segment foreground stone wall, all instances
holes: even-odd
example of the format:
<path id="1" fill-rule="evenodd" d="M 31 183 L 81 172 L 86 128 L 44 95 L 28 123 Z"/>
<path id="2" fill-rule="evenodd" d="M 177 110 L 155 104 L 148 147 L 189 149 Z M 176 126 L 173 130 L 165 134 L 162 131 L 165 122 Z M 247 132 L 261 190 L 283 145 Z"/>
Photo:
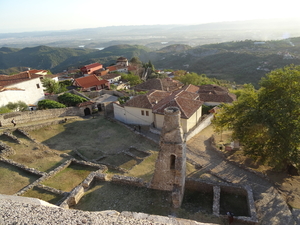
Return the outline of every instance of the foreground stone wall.
<path id="1" fill-rule="evenodd" d="M 40 121 L 49 119 L 54 118 L 68 116 L 84 116 L 84 109 L 81 109 L 77 107 L 69 107 L 67 108 L 53 109 L 43 110 L 29 111 L 19 112 L 15 112 L 3 114 L 0 114 L 0 124 L 3 126 L 7 126 L 12 125 L 11 120 L 14 118 L 17 124 L 27 123 L 29 122 Z"/>

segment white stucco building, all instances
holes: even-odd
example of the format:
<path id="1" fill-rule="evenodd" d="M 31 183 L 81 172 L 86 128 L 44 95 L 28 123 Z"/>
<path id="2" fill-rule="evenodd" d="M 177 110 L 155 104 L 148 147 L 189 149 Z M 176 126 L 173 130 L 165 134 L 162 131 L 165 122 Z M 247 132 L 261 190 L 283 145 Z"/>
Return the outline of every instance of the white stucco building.
<path id="1" fill-rule="evenodd" d="M 27 71 L 16 75 L 0 75 L 0 107 L 7 105 L 10 102 L 14 102 L 21 101 L 25 102 L 29 106 L 33 106 L 37 105 L 38 101 L 42 100 L 45 98 L 42 84 L 40 79 L 40 75 L 32 74 Z"/>

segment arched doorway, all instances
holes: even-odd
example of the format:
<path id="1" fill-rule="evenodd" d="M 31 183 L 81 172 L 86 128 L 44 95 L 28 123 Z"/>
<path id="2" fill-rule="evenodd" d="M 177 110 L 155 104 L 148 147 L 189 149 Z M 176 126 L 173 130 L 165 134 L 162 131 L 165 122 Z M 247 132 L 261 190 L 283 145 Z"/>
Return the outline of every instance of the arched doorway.
<path id="1" fill-rule="evenodd" d="M 88 107 L 84 109 L 84 112 L 85 116 L 90 115 L 91 115 L 91 112 L 90 107 L 89 109 Z"/>

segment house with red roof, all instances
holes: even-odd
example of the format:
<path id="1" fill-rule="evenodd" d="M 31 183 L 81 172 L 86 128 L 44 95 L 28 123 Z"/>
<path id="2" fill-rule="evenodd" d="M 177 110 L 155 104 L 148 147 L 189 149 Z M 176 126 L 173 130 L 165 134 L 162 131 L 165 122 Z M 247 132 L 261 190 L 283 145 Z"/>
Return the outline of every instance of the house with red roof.
<path id="1" fill-rule="evenodd" d="M 14 102 L 21 101 L 25 102 L 28 106 L 36 106 L 39 101 L 44 99 L 45 97 L 42 84 L 40 78 L 41 75 L 37 74 L 33 74 L 28 71 L 13 75 L 0 75 L 0 107 L 4 106 L 10 102 Z"/>
<path id="2" fill-rule="evenodd" d="M 73 81 L 73 86 L 79 87 L 81 91 L 91 91 L 95 90 L 108 89 L 110 88 L 110 84 L 109 81 L 105 80 L 106 79 L 101 80 L 95 75 L 89 75 L 91 76 L 82 77 L 78 78 Z"/>
<path id="3" fill-rule="evenodd" d="M 92 63 L 94 64 L 85 65 L 84 67 L 80 68 L 80 70 L 83 74 L 87 75 L 94 74 L 95 72 L 103 69 L 103 65 L 99 63 Z"/>
<path id="4" fill-rule="evenodd" d="M 184 132 L 186 133 L 194 127 L 201 120 L 202 112 L 202 107 L 203 101 L 199 100 L 199 96 L 197 93 L 193 93 L 182 90 L 178 90 L 173 92 L 164 91 L 160 90 L 150 90 L 147 94 L 135 96 L 124 104 L 125 105 L 114 104 L 114 115 L 116 119 L 123 122 L 127 124 L 146 125 L 153 125 L 160 130 L 163 126 L 164 116 L 164 109 L 168 107 L 177 107 L 181 112 L 181 124 Z"/>
<path id="5" fill-rule="evenodd" d="M 216 85 L 211 84 L 207 85 L 203 85 L 199 86 L 199 90 L 196 92 L 198 93 L 201 100 L 205 102 L 205 105 L 211 106 L 215 106 L 224 103 L 231 103 L 236 100 L 236 95 L 231 93 L 226 89 L 228 88 L 218 86 Z"/>

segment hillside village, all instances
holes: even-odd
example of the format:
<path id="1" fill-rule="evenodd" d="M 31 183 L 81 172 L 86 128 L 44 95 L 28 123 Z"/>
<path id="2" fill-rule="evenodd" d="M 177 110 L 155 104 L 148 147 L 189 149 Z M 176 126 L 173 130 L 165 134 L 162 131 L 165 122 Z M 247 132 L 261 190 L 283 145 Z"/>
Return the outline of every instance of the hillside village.
<path id="1" fill-rule="evenodd" d="M 196 85 L 190 84 L 184 84 L 174 78 L 174 73 L 165 73 L 160 71 L 156 73 L 164 73 L 164 78 L 149 78 L 150 68 L 141 68 L 135 64 L 131 64 L 126 57 L 118 57 L 114 65 L 105 67 L 100 63 L 94 63 L 85 65 L 77 70 L 67 71 L 57 74 L 48 74 L 48 70 L 36 70 L 32 69 L 15 75 L 0 75 L 0 91 L 1 107 L 5 106 L 11 102 L 23 102 L 28 106 L 25 112 L 16 111 L 0 115 L 0 124 L 3 129 L 12 126 L 11 122 L 12 118 L 17 122 L 17 126 L 31 122 L 49 118 L 49 121 L 60 117 L 59 123 L 69 123 L 68 117 L 78 116 L 84 118 L 92 118 L 102 116 L 115 123 L 121 124 L 135 134 L 147 137 L 159 144 L 159 136 L 164 128 L 165 111 L 173 107 L 180 111 L 178 118 L 185 143 L 195 137 L 199 138 L 198 133 L 209 125 L 220 104 L 236 102 L 237 97 L 226 88 L 215 84 Z M 108 157 L 110 153 L 88 157 L 76 150 L 82 161 L 78 161 L 74 158 L 69 160 L 60 169 L 76 163 L 81 165 L 97 167 L 99 173 L 94 173 L 83 182 L 82 186 L 78 186 L 69 192 L 68 199 L 60 204 L 68 208 L 79 203 L 80 199 L 88 189 L 91 182 L 95 179 L 105 180 L 105 167 L 101 166 L 101 159 Z M 248 212 L 243 216 L 236 216 L 237 224 L 244 224 L 248 223 L 258 224 L 251 188 L 242 189 L 216 172 L 219 184 L 206 183 L 202 185 L 218 193 L 215 189 L 219 189 L 219 193 L 236 191 L 243 196 L 247 196 Z M 64 109 L 39 109 L 39 102 L 44 100 L 59 101 L 59 96 L 68 93 L 79 96 L 85 100 L 75 106 Z M 67 87 L 67 91 L 58 94 L 48 93 L 43 85 L 43 79 L 50 79 L 56 82 L 70 81 L 71 85 Z M 216 154 L 228 154 L 233 149 L 239 149 L 239 143 L 232 143 L 226 147 L 215 146 Z M 135 85 L 131 85 L 129 80 L 122 79 L 122 74 L 129 74 L 141 77 L 142 83 Z M 201 158 L 194 152 L 186 158 L 196 168 L 203 168 L 200 164 Z M 226 211 L 221 213 L 220 205 L 214 205 L 213 214 L 223 218 L 222 222 L 227 221 Z M 116 178 L 121 183 L 134 183 L 144 187 L 141 180 L 132 178 L 134 180 L 129 181 L 122 177 Z M 0 155 L 3 161 L 8 162 L 5 145 L 1 150 Z M 125 155 L 140 159 L 141 157 L 133 156 L 131 147 L 127 150 L 122 150 Z M 187 186 L 190 187 L 199 185 L 198 181 L 188 180 Z M 292 225 L 291 218 L 286 219 L 287 207 L 283 207 L 284 221 L 288 221 Z M 45 174 L 38 171 L 36 173 L 44 179 Z M 283 201 L 276 191 L 276 200 Z M 239 176 L 233 175 L 236 182 Z M 259 205 L 260 214 L 263 206 Z M 51 191 L 62 193 L 55 189 Z M 187 220 L 186 224 L 193 223 Z M 24 132 L 27 137 L 32 137 Z M 117 157 L 119 153 L 112 156 Z M 117 170 L 121 168 L 112 167 Z M 15 135 L 10 135 L 13 139 Z M 160 221 L 155 218 L 155 222 Z M 139 152 L 134 154 L 143 154 Z M 276 214 L 277 218 L 281 216 Z"/>

